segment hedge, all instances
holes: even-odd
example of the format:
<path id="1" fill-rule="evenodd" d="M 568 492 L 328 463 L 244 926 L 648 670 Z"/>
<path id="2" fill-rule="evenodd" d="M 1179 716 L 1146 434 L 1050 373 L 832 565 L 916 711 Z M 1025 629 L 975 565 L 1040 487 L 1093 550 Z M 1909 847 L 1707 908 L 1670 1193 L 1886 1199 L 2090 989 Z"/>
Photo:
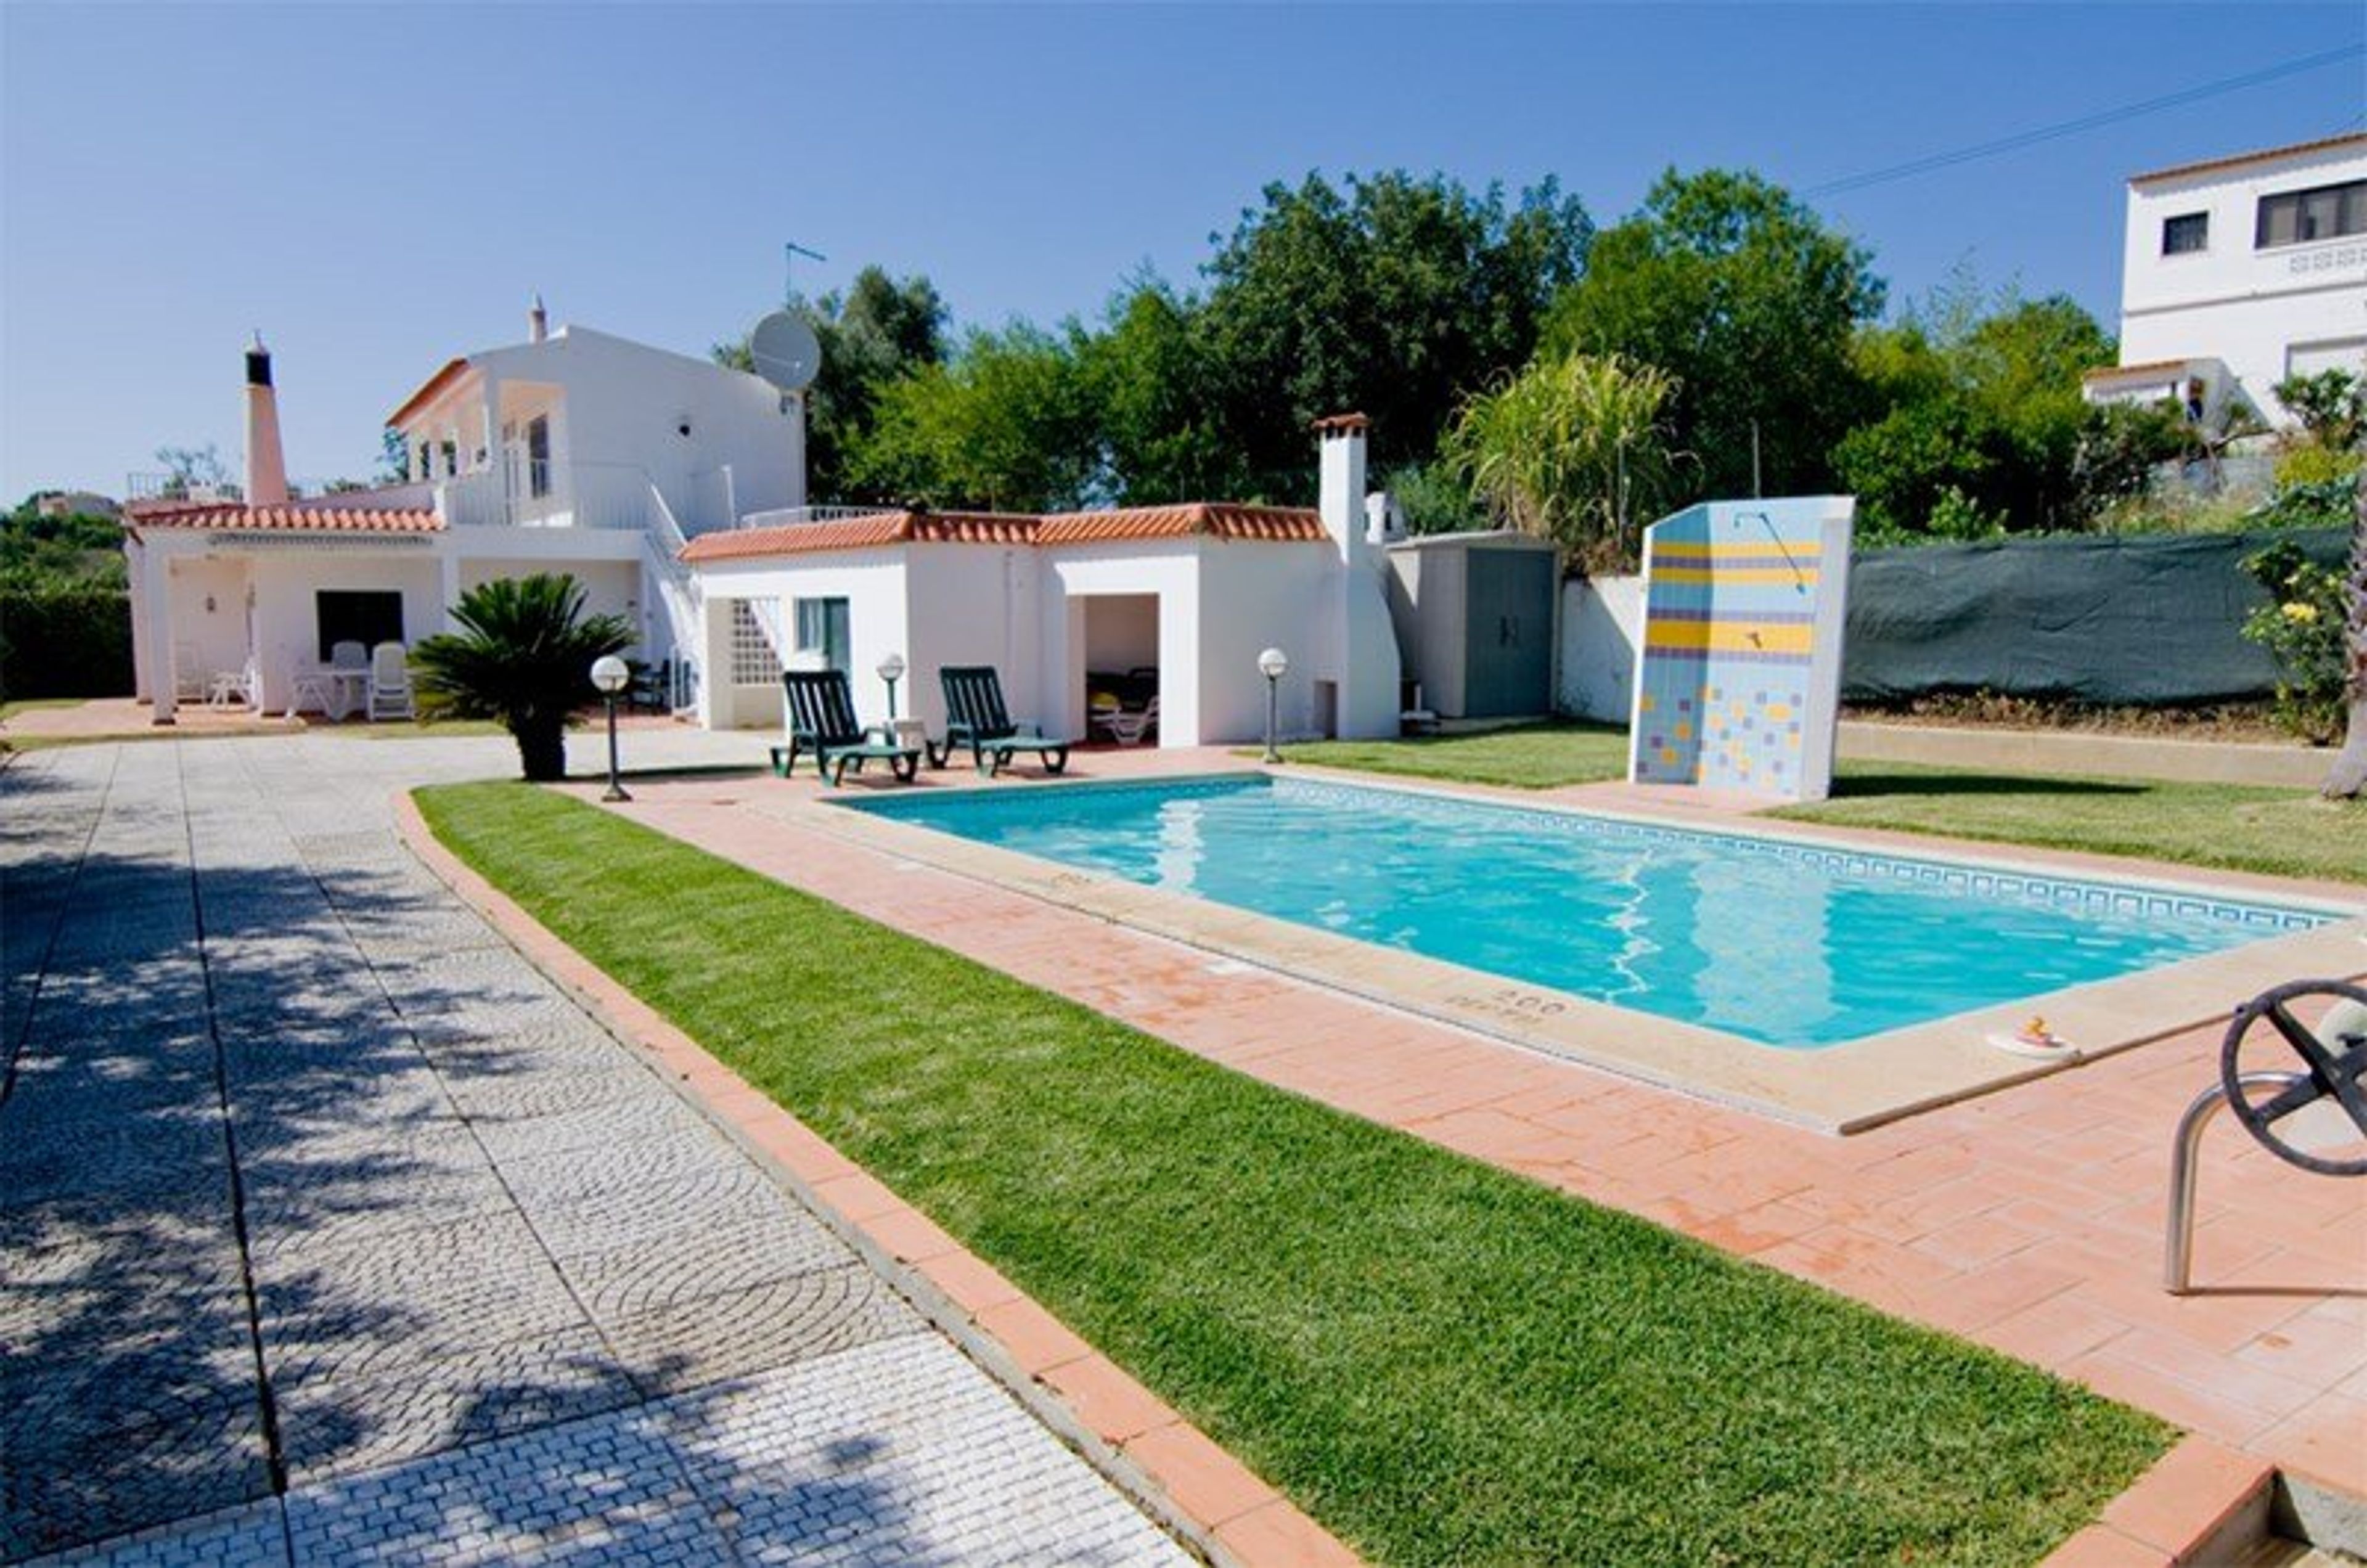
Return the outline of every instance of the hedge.
<path id="1" fill-rule="evenodd" d="M 0 697 L 21 700 L 50 697 L 127 696 L 135 690 L 130 598 L 122 588 L 62 584 L 37 587 L 0 586 Z"/>

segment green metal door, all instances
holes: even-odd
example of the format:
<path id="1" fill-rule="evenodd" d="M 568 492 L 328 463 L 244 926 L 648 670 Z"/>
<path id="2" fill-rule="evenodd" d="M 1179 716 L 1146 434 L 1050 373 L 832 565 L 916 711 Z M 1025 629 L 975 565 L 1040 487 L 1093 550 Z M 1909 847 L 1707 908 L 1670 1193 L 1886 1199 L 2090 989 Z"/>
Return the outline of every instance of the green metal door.
<path id="1" fill-rule="evenodd" d="M 1467 552 L 1467 660 L 1464 716 L 1478 717 L 1537 715 L 1550 710 L 1555 558 L 1551 551 L 1474 548 Z"/>

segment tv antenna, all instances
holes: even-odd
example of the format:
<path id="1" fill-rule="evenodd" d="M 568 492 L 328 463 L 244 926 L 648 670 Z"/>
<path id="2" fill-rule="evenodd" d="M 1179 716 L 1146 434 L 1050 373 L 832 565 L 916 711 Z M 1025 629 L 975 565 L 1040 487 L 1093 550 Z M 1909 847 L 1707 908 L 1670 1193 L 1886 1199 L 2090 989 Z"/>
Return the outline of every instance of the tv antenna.
<path id="1" fill-rule="evenodd" d="M 795 259 L 802 256 L 818 263 L 826 262 L 828 258 L 821 254 L 792 242 L 785 242 L 785 303 L 792 302 L 796 299 L 793 275 Z"/>

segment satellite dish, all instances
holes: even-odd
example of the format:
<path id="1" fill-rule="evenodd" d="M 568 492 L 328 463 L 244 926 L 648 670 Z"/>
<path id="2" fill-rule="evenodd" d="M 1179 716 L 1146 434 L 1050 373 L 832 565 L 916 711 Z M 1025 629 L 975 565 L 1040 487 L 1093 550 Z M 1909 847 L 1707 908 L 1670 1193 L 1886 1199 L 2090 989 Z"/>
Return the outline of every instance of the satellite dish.
<path id="1" fill-rule="evenodd" d="M 812 328 L 800 316 L 786 311 L 777 311 L 764 318 L 753 330 L 750 342 L 753 362 L 757 374 L 785 393 L 799 393 L 813 382 L 821 365 L 821 347 Z"/>

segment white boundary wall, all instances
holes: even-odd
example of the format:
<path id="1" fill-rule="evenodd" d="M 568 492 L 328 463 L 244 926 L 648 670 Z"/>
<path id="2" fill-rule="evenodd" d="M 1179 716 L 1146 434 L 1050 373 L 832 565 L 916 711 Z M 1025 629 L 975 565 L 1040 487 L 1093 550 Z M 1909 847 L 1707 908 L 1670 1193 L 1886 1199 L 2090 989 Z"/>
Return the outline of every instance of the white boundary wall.
<path id="1" fill-rule="evenodd" d="M 1629 720 L 1637 653 L 1642 635 L 1644 596 L 1641 576 L 1570 579 L 1562 583 L 1556 708 L 1569 716 L 1622 724 Z"/>

